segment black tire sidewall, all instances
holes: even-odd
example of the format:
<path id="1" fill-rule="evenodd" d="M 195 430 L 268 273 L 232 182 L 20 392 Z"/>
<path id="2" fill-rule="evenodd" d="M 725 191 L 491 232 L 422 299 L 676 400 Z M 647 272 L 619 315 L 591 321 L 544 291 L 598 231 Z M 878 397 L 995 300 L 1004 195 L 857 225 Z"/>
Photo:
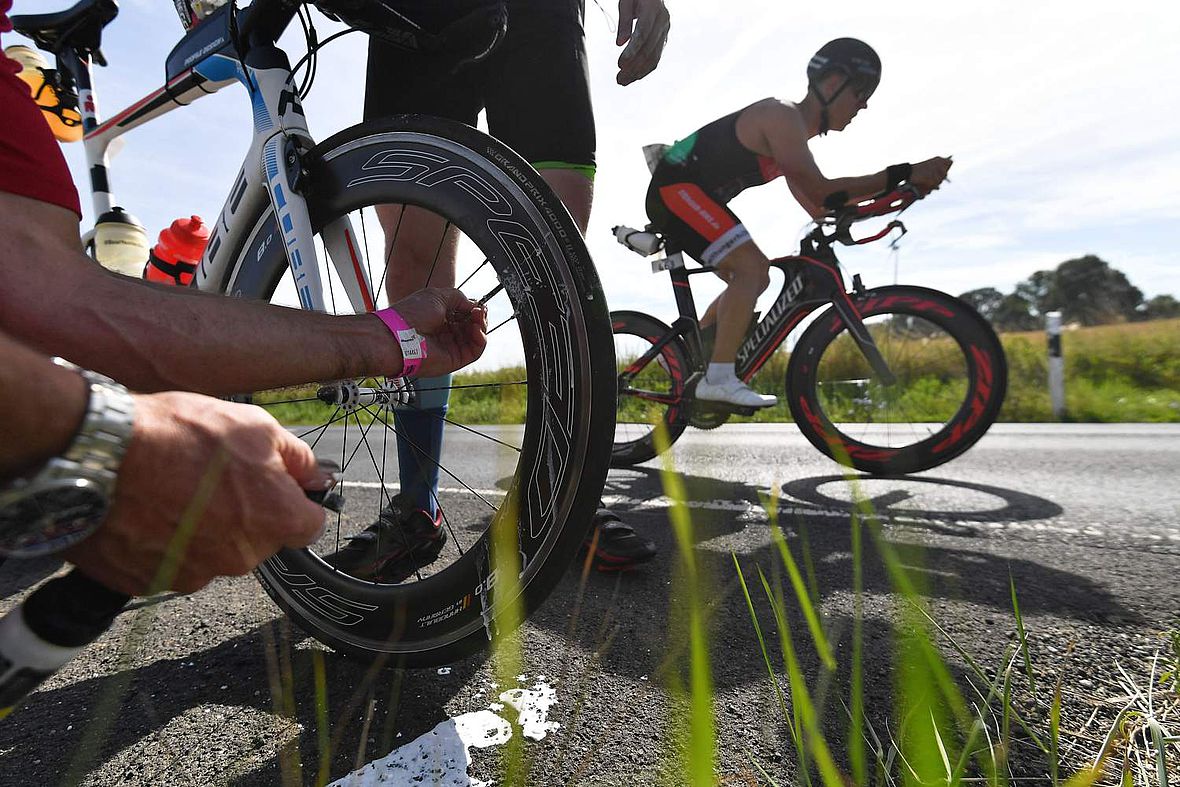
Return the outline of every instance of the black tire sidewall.
<path id="1" fill-rule="evenodd" d="M 612 332 L 616 334 L 624 333 L 641 337 L 653 344 L 661 337 L 672 332 L 672 328 L 653 316 L 635 311 L 620 310 L 610 312 Z M 613 468 L 631 467 L 654 458 L 660 453 L 655 443 L 654 430 L 641 438 L 623 443 L 613 443 L 610 463 Z M 670 355 L 683 371 L 679 379 L 681 395 L 687 380 L 693 370 L 688 349 L 681 338 L 676 337 L 665 346 L 660 355 Z M 687 428 L 687 414 L 670 407 L 665 412 L 663 420 L 667 432 L 669 445 L 675 442 Z M 621 406 L 623 397 L 619 397 Z"/>
<path id="2" fill-rule="evenodd" d="M 568 415 L 576 426 L 567 459 L 572 465 L 554 493 L 564 517 L 556 514 L 543 545 L 525 567 L 521 580 L 521 598 L 526 614 L 538 606 L 567 569 L 587 533 L 605 481 L 611 447 L 605 436 L 614 433 L 613 341 L 610 338 L 609 314 L 600 283 L 583 241 L 567 211 L 536 172 L 509 148 L 467 125 L 410 115 L 353 126 L 324 141 L 306 156 L 311 185 L 308 203 L 314 226 L 319 230 L 324 216 L 340 215 L 350 204 L 373 204 L 368 187 L 340 182 L 332 161 L 345 149 L 364 151 L 365 145 L 383 145 L 377 139 L 418 135 L 475 153 L 480 162 L 464 161 L 478 175 L 496 179 L 496 187 L 510 185 L 514 201 L 532 211 L 534 226 L 544 224 L 541 243 L 566 262 L 564 271 L 542 271 L 557 283 L 551 290 L 564 290 L 562 302 L 573 313 L 564 315 L 577 330 L 571 334 L 571 386 L 582 386 L 575 395 L 578 412 Z M 462 558 L 456 564 L 423 581 L 402 586 L 377 586 L 360 582 L 332 571 L 306 550 L 285 550 L 263 564 L 256 575 L 279 606 L 316 638 L 342 651 L 366 658 L 386 655 L 404 666 L 431 666 L 446 663 L 486 646 L 496 623 L 489 620 L 491 578 L 471 587 L 472 573 L 487 565 L 487 532 L 472 551 L 473 557 Z M 456 225 L 477 237 L 484 231 L 461 194 L 449 201 L 448 191 L 437 187 L 416 190 L 402 185 L 382 193 L 396 198 L 381 201 L 414 203 L 446 213 Z M 434 636 L 409 639 L 405 635 L 406 620 L 424 620 L 453 608 L 461 610 L 455 616 L 471 629 L 475 605 L 483 606 L 483 626 L 457 636 L 443 617 Z M 366 636 L 359 637 L 339 622 L 339 609 L 350 604 L 380 607 L 380 614 L 371 610 L 363 613 L 384 622 L 365 623 Z M 529 385 L 529 421 L 538 420 L 528 431 L 539 450 L 550 429 L 540 423 L 546 416 L 539 407 L 535 386 Z M 266 292 L 242 292 L 247 297 L 268 297 L 285 271 L 285 260 L 269 276 L 256 277 Z M 307 582 L 313 582 L 321 596 L 314 598 L 307 592 Z M 519 480 L 514 485 L 521 494 L 534 494 Z M 452 571 L 465 558 L 473 565 Z M 235 259 L 249 251 L 248 247 L 238 250 Z M 270 209 L 254 219 L 259 224 Z"/>
<path id="3" fill-rule="evenodd" d="M 850 298 L 862 317 L 890 313 L 918 316 L 941 326 L 962 348 L 970 377 L 968 403 L 975 396 L 983 399 L 978 415 L 968 428 L 961 428 L 969 408 L 967 403 L 935 434 L 912 445 L 887 451 L 885 458 L 867 459 L 849 450 L 849 464 L 856 469 L 875 475 L 902 475 L 936 467 L 960 455 L 976 443 L 996 420 L 1005 397 L 1007 381 L 1007 365 L 1002 346 L 991 325 L 968 304 L 941 291 L 916 286 L 896 285 L 873 289 Z M 815 372 L 822 353 L 839 333 L 835 327 L 841 318 L 834 308 L 828 308 L 804 333 L 792 351 L 787 373 L 788 405 L 799 429 L 816 448 L 837 461 L 841 461 L 829 441 L 829 434 L 838 436 L 846 447 L 884 450 L 879 446 L 862 443 L 839 431 L 823 412 L 817 397 Z M 952 443 L 936 454 L 931 449 L 949 438 L 958 425 L 961 431 Z M 809 421 L 807 409 L 822 422 L 822 432 Z M 970 348 L 982 353 L 987 369 L 983 369 Z M 934 307 L 945 310 L 950 316 L 942 313 Z M 990 386 L 986 379 L 990 370 Z"/>

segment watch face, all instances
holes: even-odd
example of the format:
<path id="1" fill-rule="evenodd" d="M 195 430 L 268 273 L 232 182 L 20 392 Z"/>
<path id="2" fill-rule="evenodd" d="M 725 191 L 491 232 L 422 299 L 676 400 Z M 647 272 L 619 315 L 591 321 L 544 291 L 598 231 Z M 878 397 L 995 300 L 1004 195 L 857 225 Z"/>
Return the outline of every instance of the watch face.
<path id="1" fill-rule="evenodd" d="M 0 552 L 13 557 L 35 557 L 65 549 L 90 535 L 102 521 L 108 511 L 108 501 L 102 489 L 89 479 L 64 479 L 29 485 L 26 489 L 10 492 L 0 504 Z"/>

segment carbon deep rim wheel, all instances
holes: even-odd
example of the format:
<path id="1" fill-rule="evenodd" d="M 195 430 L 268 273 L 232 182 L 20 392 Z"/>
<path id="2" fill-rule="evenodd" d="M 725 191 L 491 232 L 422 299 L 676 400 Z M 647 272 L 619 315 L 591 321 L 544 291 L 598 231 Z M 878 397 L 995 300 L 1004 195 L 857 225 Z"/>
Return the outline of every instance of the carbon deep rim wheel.
<path id="1" fill-rule="evenodd" d="M 611 467 L 627 467 L 647 461 L 658 455 L 656 428 L 663 426 L 669 447 L 683 433 L 687 425 L 682 398 L 691 367 L 688 350 L 678 337 L 665 345 L 660 354 L 641 367 L 635 363 L 664 335 L 671 331 L 669 326 L 646 314 L 630 311 L 610 312 L 619 380 L 618 403 L 611 458 Z M 623 374 L 629 375 L 627 382 L 623 382 Z"/>
<path id="2" fill-rule="evenodd" d="M 929 469 L 949 461 L 975 444 L 997 418 L 1006 391 L 1007 367 L 1003 349 L 991 326 L 965 303 L 938 291 L 918 287 L 896 286 L 870 290 L 852 300 L 898 382 L 893 386 L 882 385 L 853 341 L 835 309 L 831 307 L 807 329 L 792 352 L 787 374 L 790 410 L 798 426 L 811 443 L 838 462 L 871 474 L 898 475 Z"/>
<path id="3" fill-rule="evenodd" d="M 330 567 L 322 558 L 331 545 L 282 552 L 259 567 L 257 577 L 276 602 L 301 627 L 331 647 L 359 656 L 388 658 L 404 666 L 429 666 L 448 662 L 486 646 L 499 624 L 495 614 L 510 593 L 522 601 L 525 614 L 542 602 L 577 553 L 598 504 L 607 469 L 615 405 L 608 314 L 601 286 L 582 240 L 567 212 L 535 171 L 507 147 L 469 127 L 432 118 L 405 117 L 351 127 L 320 144 L 306 156 L 310 178 L 309 209 L 317 238 L 327 224 L 348 215 L 367 266 L 385 264 L 369 236 L 383 234 L 365 218 L 371 206 L 399 203 L 427 210 L 446 220 L 443 237 L 452 232 L 484 258 L 468 276 L 460 269 L 458 284 L 472 298 L 487 297 L 490 312 L 488 360 L 496 339 L 521 367 L 509 381 L 462 385 L 459 373 L 451 393 L 452 414 L 458 396 L 491 387 L 505 400 L 522 390 L 523 424 L 496 427 L 447 421 L 438 502 L 449 537 L 439 560 L 398 585 L 360 580 Z M 357 533 L 396 492 L 394 422 L 379 405 L 329 415 L 320 428 L 298 430 L 312 444 L 343 432 L 341 492 L 349 502 L 344 516 L 336 518 L 338 548 L 343 526 Z M 240 252 L 226 291 L 241 296 L 278 300 L 289 274 L 285 256 L 277 249 L 275 219 L 269 208 L 256 219 Z M 495 474 L 471 485 L 448 469 L 447 446 L 465 439 L 486 453 Z M 493 572 L 490 539 L 502 527 L 518 536 L 521 571 L 518 585 Z M 376 497 L 373 505 L 354 510 L 353 495 Z M 363 390 L 379 390 L 377 380 L 350 381 Z M 352 480 L 374 471 L 377 481 Z"/>

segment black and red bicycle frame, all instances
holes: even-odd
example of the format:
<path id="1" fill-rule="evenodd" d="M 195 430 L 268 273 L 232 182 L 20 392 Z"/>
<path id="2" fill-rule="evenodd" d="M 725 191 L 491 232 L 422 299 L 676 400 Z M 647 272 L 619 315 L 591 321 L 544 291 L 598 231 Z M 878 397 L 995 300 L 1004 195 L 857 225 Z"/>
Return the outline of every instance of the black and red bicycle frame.
<path id="1" fill-rule="evenodd" d="M 829 303 L 835 308 L 868 362 L 884 384 L 892 384 L 896 381 L 850 298 L 832 244 L 860 245 L 883 238 L 893 230 L 905 231 L 904 225 L 896 219 L 875 235 L 859 239 L 851 237 L 850 228 L 854 222 L 902 211 L 920 197 L 912 188 L 905 187 L 885 195 L 840 208 L 819 221 L 801 243 L 801 254 L 771 260 L 770 265 L 782 271 L 783 281 L 779 294 L 763 318 L 753 327 L 738 349 L 735 361 L 737 376 L 747 382 L 761 369 L 794 328 L 813 311 Z M 715 266 L 686 267 L 682 253 L 669 247 L 664 267 L 669 271 L 679 315 L 670 326 L 672 330 L 654 341 L 648 351 L 634 361 L 619 377 L 620 391 L 642 398 L 665 400 L 666 396 L 648 396 L 642 391 L 630 389 L 630 381 L 671 342 L 679 338 L 687 345 L 694 370 L 703 370 L 706 363 L 698 316 L 689 280 L 692 275 L 715 272 Z M 858 274 L 853 277 L 853 293 L 863 292 Z"/>

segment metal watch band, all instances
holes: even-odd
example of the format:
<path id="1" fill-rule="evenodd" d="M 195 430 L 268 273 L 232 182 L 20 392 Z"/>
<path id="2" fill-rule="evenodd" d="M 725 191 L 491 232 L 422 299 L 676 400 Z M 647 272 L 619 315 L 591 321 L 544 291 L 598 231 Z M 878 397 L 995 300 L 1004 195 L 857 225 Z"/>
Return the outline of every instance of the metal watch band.
<path id="1" fill-rule="evenodd" d="M 56 477 L 70 476 L 72 471 L 92 477 L 107 488 L 108 494 L 113 491 L 116 476 L 132 434 L 134 414 L 134 401 L 126 388 L 103 375 L 80 368 L 62 359 L 55 358 L 53 362 L 77 370 L 90 385 L 90 395 L 84 420 L 72 444 L 53 464 Z"/>
<path id="2" fill-rule="evenodd" d="M 0 486 L 0 555 L 16 557 L 35 557 L 64 549 L 88 537 L 101 523 L 114 492 L 118 472 L 133 432 L 134 400 L 125 388 L 102 375 L 80 369 L 71 363 L 55 358 L 54 363 L 78 371 L 88 383 L 89 395 L 83 422 L 68 449 L 60 455 L 51 459 L 34 474 Z"/>

